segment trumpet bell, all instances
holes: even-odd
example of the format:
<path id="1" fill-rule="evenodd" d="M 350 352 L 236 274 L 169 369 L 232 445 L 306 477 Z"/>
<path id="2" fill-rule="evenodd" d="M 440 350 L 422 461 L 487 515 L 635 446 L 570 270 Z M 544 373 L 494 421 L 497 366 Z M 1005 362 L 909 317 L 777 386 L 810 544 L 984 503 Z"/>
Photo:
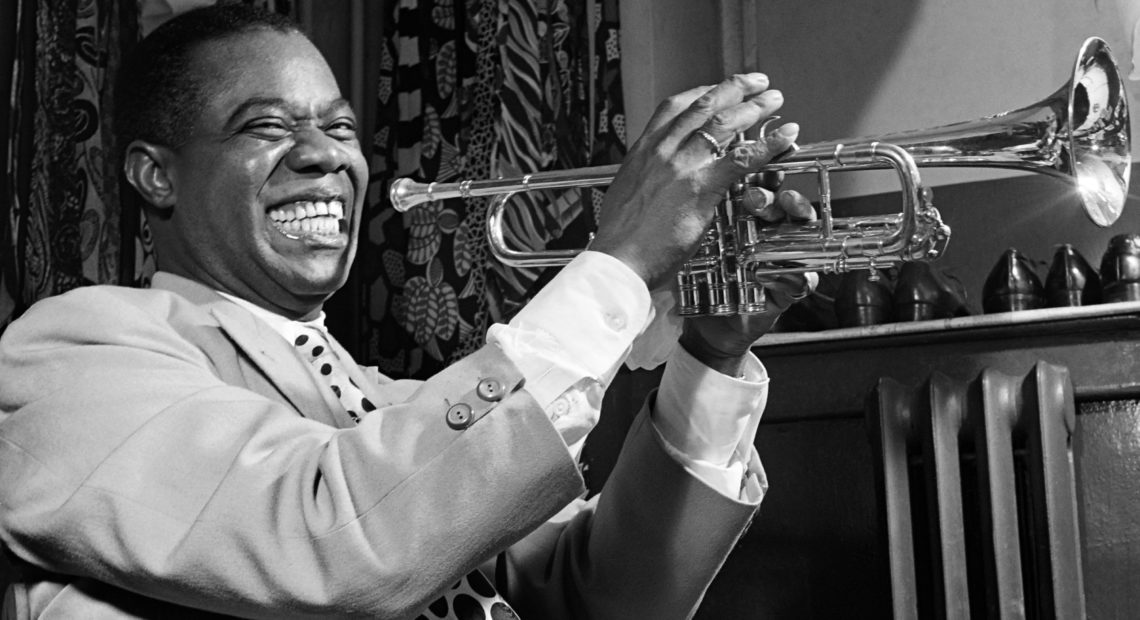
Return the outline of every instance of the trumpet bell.
<path id="1" fill-rule="evenodd" d="M 1078 56 L 1067 94 L 1068 116 L 1071 120 L 1068 139 L 1070 158 L 1061 170 L 1075 177 L 1077 189 L 1087 214 L 1096 224 L 1106 227 L 1114 223 L 1123 211 L 1130 180 L 1131 158 L 1129 107 L 1122 80 L 1107 44 L 1103 40 L 1094 38 L 1085 42 Z"/>

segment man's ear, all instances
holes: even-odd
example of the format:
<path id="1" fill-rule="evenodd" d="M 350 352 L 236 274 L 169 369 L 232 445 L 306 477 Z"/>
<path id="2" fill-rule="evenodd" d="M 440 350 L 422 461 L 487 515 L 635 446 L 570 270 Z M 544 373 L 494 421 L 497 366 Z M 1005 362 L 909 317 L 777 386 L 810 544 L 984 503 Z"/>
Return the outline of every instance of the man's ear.
<path id="1" fill-rule="evenodd" d="M 124 164 L 124 171 L 128 180 L 143 197 L 148 202 L 161 209 L 168 209 L 174 206 L 176 199 L 176 192 L 169 166 L 173 158 L 173 154 L 168 148 L 140 140 L 134 140 L 127 146 Z"/>

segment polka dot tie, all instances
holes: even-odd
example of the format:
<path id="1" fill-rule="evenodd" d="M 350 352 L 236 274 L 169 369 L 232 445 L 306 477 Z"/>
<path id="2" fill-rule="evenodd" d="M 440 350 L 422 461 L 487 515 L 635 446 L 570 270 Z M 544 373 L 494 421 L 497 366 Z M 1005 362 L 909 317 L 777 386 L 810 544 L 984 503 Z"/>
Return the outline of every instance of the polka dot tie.
<path id="1" fill-rule="evenodd" d="M 351 419 L 358 423 L 363 415 L 377 409 L 349 376 L 342 361 L 329 344 L 322 330 L 305 324 L 293 323 L 288 335 L 301 356 L 308 362 L 322 382 L 334 393 Z M 418 616 L 416 620 L 518 620 L 518 616 L 502 598 L 482 573 L 473 571 L 455 584 Z"/>
<path id="2" fill-rule="evenodd" d="M 344 365 L 328 342 L 322 331 L 314 327 L 297 324 L 296 334 L 293 338 L 293 343 L 302 356 L 312 367 L 323 383 L 328 386 L 338 399 L 349 417 L 355 422 L 359 422 L 362 416 L 376 408 L 348 375 Z"/>

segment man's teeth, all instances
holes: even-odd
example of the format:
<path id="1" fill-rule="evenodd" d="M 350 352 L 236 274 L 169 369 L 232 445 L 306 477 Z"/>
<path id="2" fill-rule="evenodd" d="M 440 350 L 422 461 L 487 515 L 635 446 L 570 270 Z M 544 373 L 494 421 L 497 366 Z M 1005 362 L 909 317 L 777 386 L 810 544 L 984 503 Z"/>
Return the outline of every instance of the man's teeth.
<path id="1" fill-rule="evenodd" d="M 340 221 L 344 216 L 344 206 L 342 201 L 336 199 L 330 201 L 309 201 L 297 202 L 271 209 L 268 213 L 278 229 L 287 234 L 294 235 L 306 234 L 331 235 L 340 234 Z"/>

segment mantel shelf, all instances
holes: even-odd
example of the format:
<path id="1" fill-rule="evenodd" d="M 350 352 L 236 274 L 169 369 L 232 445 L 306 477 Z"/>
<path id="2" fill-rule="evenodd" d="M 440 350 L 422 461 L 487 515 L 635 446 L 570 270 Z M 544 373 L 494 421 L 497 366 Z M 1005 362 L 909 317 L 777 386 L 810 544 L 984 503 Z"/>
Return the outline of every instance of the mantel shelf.
<path id="1" fill-rule="evenodd" d="M 1075 307 L 1050 308 L 922 321 L 893 323 L 861 327 L 842 328 L 813 332 L 768 333 L 756 342 L 757 353 L 763 355 L 827 350 L 876 348 L 952 342 L 962 342 L 985 339 L 1067 334 L 1094 331 L 1140 330 L 1140 300 Z"/>

